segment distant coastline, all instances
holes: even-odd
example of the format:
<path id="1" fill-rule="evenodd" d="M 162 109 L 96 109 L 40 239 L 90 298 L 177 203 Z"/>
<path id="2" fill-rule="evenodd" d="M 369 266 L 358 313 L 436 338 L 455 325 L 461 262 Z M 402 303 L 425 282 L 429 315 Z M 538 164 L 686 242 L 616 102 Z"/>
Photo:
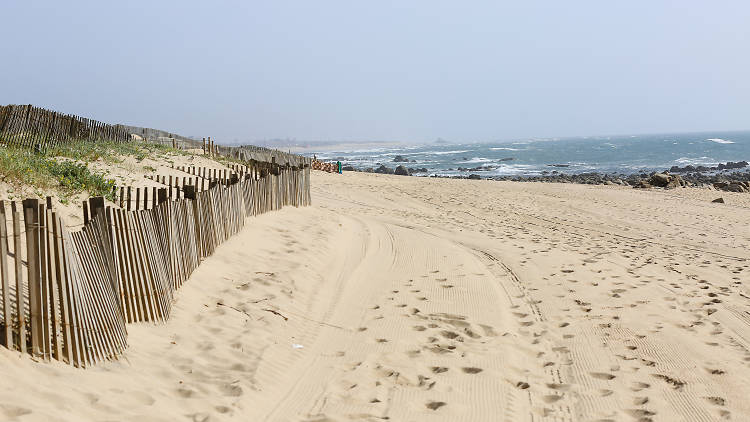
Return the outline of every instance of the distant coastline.
<path id="1" fill-rule="evenodd" d="M 342 151 L 350 151 L 367 149 L 388 148 L 397 148 L 405 145 L 403 143 L 395 142 L 381 142 L 374 141 L 370 142 L 320 142 L 298 143 L 291 143 L 287 144 L 283 143 L 276 144 L 269 147 L 293 153 L 304 153 L 308 155 L 319 152 Z"/>
<path id="2" fill-rule="evenodd" d="M 720 163 L 750 161 L 750 131 L 740 132 L 683 133 L 648 135 L 630 135 L 614 137 L 588 137 L 557 139 L 520 139 L 516 141 L 488 143 L 432 143 L 419 145 L 391 143 L 349 143 L 318 145 L 312 144 L 291 150 L 326 161 L 340 161 L 346 166 L 362 170 L 378 168 L 382 165 L 393 168 L 399 165 L 415 169 L 415 175 L 447 177 L 467 177 L 472 174 L 478 174 L 483 178 L 538 177 L 562 174 L 570 176 L 591 173 L 631 175 L 680 168 L 716 168 Z"/>

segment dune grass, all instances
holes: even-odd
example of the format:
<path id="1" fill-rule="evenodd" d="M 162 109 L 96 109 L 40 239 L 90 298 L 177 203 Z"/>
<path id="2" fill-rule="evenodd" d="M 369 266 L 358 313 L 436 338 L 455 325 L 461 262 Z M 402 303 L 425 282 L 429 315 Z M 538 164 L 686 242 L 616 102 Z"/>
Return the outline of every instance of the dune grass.
<path id="1" fill-rule="evenodd" d="M 0 180 L 9 184 L 15 188 L 31 187 L 39 197 L 42 191 L 54 190 L 63 203 L 86 190 L 92 196 L 102 196 L 111 200 L 114 182 L 91 170 L 87 164 L 100 160 L 108 163 L 118 163 L 123 161 L 126 156 L 133 156 L 138 162 L 147 157 L 161 156 L 184 153 L 165 145 L 140 142 L 121 143 L 109 142 L 95 142 L 77 141 L 58 145 L 42 152 L 14 146 L 0 145 Z"/>
<path id="2" fill-rule="evenodd" d="M 47 155 L 37 154 L 26 149 L 9 147 L 11 148 L 0 148 L 0 180 L 15 187 L 28 186 L 32 187 L 40 197 L 42 190 L 55 190 L 59 195 L 61 201 L 66 202 L 73 196 L 87 191 L 93 196 L 103 196 L 111 199 L 114 181 L 105 179 L 102 175 L 92 172 L 85 163 L 69 160 L 57 160 Z"/>

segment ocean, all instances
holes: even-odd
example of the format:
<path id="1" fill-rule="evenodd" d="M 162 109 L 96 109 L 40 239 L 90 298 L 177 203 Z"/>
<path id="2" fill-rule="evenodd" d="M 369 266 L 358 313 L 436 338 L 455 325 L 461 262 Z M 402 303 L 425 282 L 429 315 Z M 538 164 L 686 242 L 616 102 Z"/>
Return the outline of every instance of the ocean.
<path id="1" fill-rule="evenodd" d="M 375 168 L 382 164 L 394 169 L 399 164 L 414 168 L 426 168 L 427 172 L 415 173 L 415 175 L 431 175 L 454 176 L 476 173 L 484 177 L 501 176 L 531 176 L 547 174 L 554 172 L 573 174 L 591 172 L 625 174 L 666 170 L 673 166 L 699 165 L 712 166 L 729 161 L 750 161 L 750 131 L 736 132 L 676 133 L 672 134 L 536 139 L 524 139 L 487 143 L 450 143 L 440 142 L 418 145 L 395 146 L 383 148 L 312 152 L 304 155 L 315 155 L 322 160 L 341 161 L 358 169 Z M 392 160 L 398 155 L 408 159 L 410 163 L 397 163 Z M 483 167 L 483 171 L 477 171 L 476 167 Z"/>

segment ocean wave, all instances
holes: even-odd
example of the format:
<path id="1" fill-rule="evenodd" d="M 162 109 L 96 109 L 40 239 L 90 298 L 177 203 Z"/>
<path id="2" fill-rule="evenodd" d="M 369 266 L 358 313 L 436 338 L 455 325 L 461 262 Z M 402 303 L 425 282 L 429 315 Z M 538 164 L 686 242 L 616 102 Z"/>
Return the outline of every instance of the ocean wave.
<path id="1" fill-rule="evenodd" d="M 538 166 L 534 165 L 521 165 L 517 164 L 515 165 L 501 165 L 495 169 L 490 172 L 490 174 L 495 175 L 524 175 L 526 174 L 531 175 L 536 174 L 540 174 L 543 169 Z"/>
<path id="2" fill-rule="evenodd" d="M 727 140 L 719 138 L 710 138 L 705 140 L 721 144 L 733 144 L 736 142 L 729 140 Z"/>
<path id="3" fill-rule="evenodd" d="M 494 160 L 488 158 L 480 157 L 474 157 L 470 159 L 465 161 L 461 161 L 460 163 L 468 164 L 477 163 L 484 163 L 493 162 Z"/>
<path id="4" fill-rule="evenodd" d="M 489 149 L 492 150 L 502 150 L 515 151 L 519 151 L 522 149 L 517 148 L 499 147 L 493 147 Z"/>
<path id="5" fill-rule="evenodd" d="M 681 157 L 675 160 L 675 164 L 683 166 L 688 165 L 694 165 L 692 166 L 700 165 L 709 166 L 719 164 L 716 160 L 710 157 L 703 156 L 703 157 L 692 158 L 686 157 Z"/>
<path id="6" fill-rule="evenodd" d="M 454 154 L 465 153 L 471 151 L 469 150 L 456 150 L 454 151 L 426 151 L 422 153 L 424 154 L 443 155 Z"/>

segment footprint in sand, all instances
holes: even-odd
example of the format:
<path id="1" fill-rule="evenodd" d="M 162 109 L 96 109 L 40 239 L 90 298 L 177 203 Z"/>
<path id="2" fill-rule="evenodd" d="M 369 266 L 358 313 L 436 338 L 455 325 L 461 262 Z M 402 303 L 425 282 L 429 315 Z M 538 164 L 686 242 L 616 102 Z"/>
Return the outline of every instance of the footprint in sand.
<path id="1" fill-rule="evenodd" d="M 180 397 L 185 398 L 189 398 L 193 396 L 194 392 L 194 391 L 189 389 L 183 388 L 181 388 L 177 390 L 177 393 Z"/>
<path id="2" fill-rule="evenodd" d="M 220 389 L 223 395 L 230 397 L 238 397 L 242 396 L 243 392 L 242 388 L 240 386 L 231 384 L 227 384 L 220 387 Z"/>
<path id="3" fill-rule="evenodd" d="M 635 399 L 634 397 L 633 404 L 636 405 L 644 405 L 644 404 L 648 403 L 649 399 L 648 397 L 636 397 Z"/>
<path id="4" fill-rule="evenodd" d="M 464 340 L 460 338 L 460 335 L 454 332 L 445 330 L 440 333 L 443 337 L 444 337 L 448 339 L 460 339 L 457 341 L 461 341 Z"/>
<path id="5" fill-rule="evenodd" d="M 643 409 L 626 409 L 625 412 L 632 417 L 640 421 L 651 420 L 651 416 L 657 415 L 655 412 Z"/>
<path id="6" fill-rule="evenodd" d="M 616 376 L 608 373 L 591 372 L 590 375 L 595 378 L 603 380 L 611 380 L 617 377 Z"/>
<path id="7" fill-rule="evenodd" d="M 723 406 L 726 404 L 726 400 L 720 397 L 712 396 L 708 397 L 703 397 L 710 403 L 719 406 Z"/>
<path id="8" fill-rule="evenodd" d="M 631 391 L 637 392 L 650 388 L 650 384 L 641 382 L 633 382 L 630 387 Z"/>
<path id="9" fill-rule="evenodd" d="M 471 374 L 477 374 L 483 371 L 483 369 L 475 367 L 463 367 L 462 370 L 464 373 Z"/>
<path id="10" fill-rule="evenodd" d="M 564 396 L 560 395 L 546 395 L 542 397 L 543 401 L 544 401 L 549 404 L 554 403 L 560 400 Z"/>
<path id="11" fill-rule="evenodd" d="M 214 409 L 218 412 L 222 414 L 226 414 L 230 412 L 231 412 L 231 408 L 230 408 L 226 406 L 216 406 Z"/>
<path id="12" fill-rule="evenodd" d="M 661 379 L 671 385 L 676 390 L 681 390 L 686 384 L 685 382 L 671 377 L 666 375 L 660 374 L 653 374 L 651 375 L 657 378 Z"/>
<path id="13" fill-rule="evenodd" d="M 429 409 L 435 411 L 442 407 L 447 405 L 447 403 L 439 401 L 431 401 L 425 404 L 425 406 Z"/>

